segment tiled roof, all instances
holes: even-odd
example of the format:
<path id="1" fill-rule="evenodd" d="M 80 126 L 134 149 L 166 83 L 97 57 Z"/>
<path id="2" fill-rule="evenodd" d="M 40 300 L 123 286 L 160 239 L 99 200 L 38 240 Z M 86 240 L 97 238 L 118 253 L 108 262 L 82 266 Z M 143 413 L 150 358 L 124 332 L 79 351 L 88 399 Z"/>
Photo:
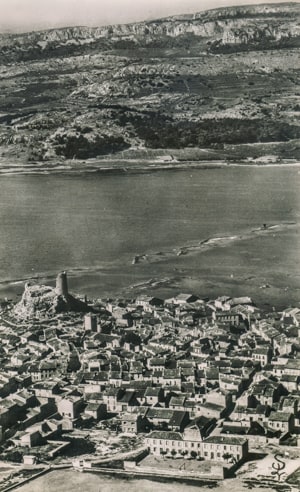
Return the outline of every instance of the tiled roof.
<path id="1" fill-rule="evenodd" d="M 148 435 L 149 438 L 156 439 L 173 440 L 182 441 L 183 439 L 181 434 L 177 432 L 167 431 L 154 431 Z"/>

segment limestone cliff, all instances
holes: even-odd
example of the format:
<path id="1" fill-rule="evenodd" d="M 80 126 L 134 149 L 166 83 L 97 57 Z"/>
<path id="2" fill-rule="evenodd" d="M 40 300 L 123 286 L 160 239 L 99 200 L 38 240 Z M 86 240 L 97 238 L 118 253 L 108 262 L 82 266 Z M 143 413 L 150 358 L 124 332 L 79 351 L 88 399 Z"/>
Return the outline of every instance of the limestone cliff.
<path id="1" fill-rule="evenodd" d="M 209 49 L 232 46 L 236 49 L 240 46 L 253 47 L 263 45 L 271 47 L 279 43 L 299 46 L 300 27 L 299 23 L 300 7 L 299 3 L 283 3 L 251 6 L 222 8 L 189 15 L 180 15 L 152 21 L 121 25 L 114 25 L 102 27 L 72 27 L 14 35 L 4 35 L 0 37 L 0 46 L 2 59 L 9 55 L 15 59 L 42 58 L 46 56 L 53 56 L 50 51 L 62 47 L 67 47 L 69 51 L 76 50 L 81 46 L 85 52 L 90 50 L 96 42 L 96 49 L 109 49 L 120 46 L 120 43 L 131 42 L 138 47 L 148 47 L 154 42 L 156 46 L 166 42 L 166 38 L 180 38 L 193 35 L 187 43 L 192 45 L 200 42 Z"/>

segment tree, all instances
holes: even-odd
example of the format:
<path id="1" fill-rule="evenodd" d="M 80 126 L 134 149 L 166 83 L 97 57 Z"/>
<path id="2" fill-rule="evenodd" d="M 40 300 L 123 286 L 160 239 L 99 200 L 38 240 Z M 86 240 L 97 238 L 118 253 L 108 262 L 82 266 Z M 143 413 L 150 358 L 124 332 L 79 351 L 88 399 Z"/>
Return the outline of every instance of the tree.
<path id="1" fill-rule="evenodd" d="M 81 364 L 78 356 L 76 352 L 72 352 L 70 355 L 68 363 L 67 370 L 69 372 L 76 372 L 81 368 Z"/>
<path id="2" fill-rule="evenodd" d="M 141 340 L 140 336 L 135 333 L 131 331 L 129 332 L 128 332 L 122 337 L 121 342 L 122 343 L 129 343 L 135 345 L 139 345 L 141 344 Z"/>
<path id="3" fill-rule="evenodd" d="M 177 452 L 175 449 L 172 449 L 171 454 L 173 458 L 176 456 Z"/>
<path id="4" fill-rule="evenodd" d="M 197 455 L 198 454 L 194 451 L 191 451 L 190 455 L 191 453 L 191 458 L 196 459 Z"/>
<path id="5" fill-rule="evenodd" d="M 19 451 L 15 450 L 12 450 L 8 451 L 4 454 L 2 456 L 3 461 L 10 461 L 16 463 L 22 463 L 23 457 L 23 456 Z"/>

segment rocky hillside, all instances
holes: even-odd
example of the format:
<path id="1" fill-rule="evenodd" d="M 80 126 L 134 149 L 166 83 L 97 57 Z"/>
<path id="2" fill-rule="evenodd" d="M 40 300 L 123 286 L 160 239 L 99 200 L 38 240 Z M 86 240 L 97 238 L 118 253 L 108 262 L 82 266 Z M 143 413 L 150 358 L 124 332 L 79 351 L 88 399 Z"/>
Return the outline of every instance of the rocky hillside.
<path id="1" fill-rule="evenodd" d="M 299 83 L 300 3 L 283 3 L 218 9 L 191 15 L 183 15 L 141 23 L 94 28 L 78 27 L 0 36 L 0 161 L 5 162 L 61 162 L 67 159 L 82 160 L 112 156 L 116 159 L 132 159 L 151 158 L 170 154 L 180 160 L 215 159 L 239 160 L 248 157 L 255 159 L 272 155 L 277 159 L 292 158 L 299 159 L 299 125 L 300 91 Z"/>
<path id="2" fill-rule="evenodd" d="M 13 315 L 18 319 L 31 319 L 35 318 L 40 319 L 48 318 L 57 314 L 65 312 L 87 312 L 90 310 L 89 306 L 81 301 L 77 298 L 69 294 L 66 296 L 59 294 L 56 289 L 49 286 L 34 284 L 32 285 L 28 283 L 25 286 L 21 300 L 16 305 L 13 310 Z"/>

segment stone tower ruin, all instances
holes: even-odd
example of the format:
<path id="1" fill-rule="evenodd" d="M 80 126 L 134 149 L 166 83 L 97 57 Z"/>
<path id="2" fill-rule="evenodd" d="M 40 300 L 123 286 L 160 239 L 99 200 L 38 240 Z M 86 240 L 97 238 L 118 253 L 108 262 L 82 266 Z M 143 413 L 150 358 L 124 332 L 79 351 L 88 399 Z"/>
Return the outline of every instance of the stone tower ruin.
<path id="1" fill-rule="evenodd" d="M 67 273 L 64 271 L 57 275 L 56 282 L 56 290 L 57 294 L 62 296 L 67 297 L 68 296 L 68 292 Z"/>

